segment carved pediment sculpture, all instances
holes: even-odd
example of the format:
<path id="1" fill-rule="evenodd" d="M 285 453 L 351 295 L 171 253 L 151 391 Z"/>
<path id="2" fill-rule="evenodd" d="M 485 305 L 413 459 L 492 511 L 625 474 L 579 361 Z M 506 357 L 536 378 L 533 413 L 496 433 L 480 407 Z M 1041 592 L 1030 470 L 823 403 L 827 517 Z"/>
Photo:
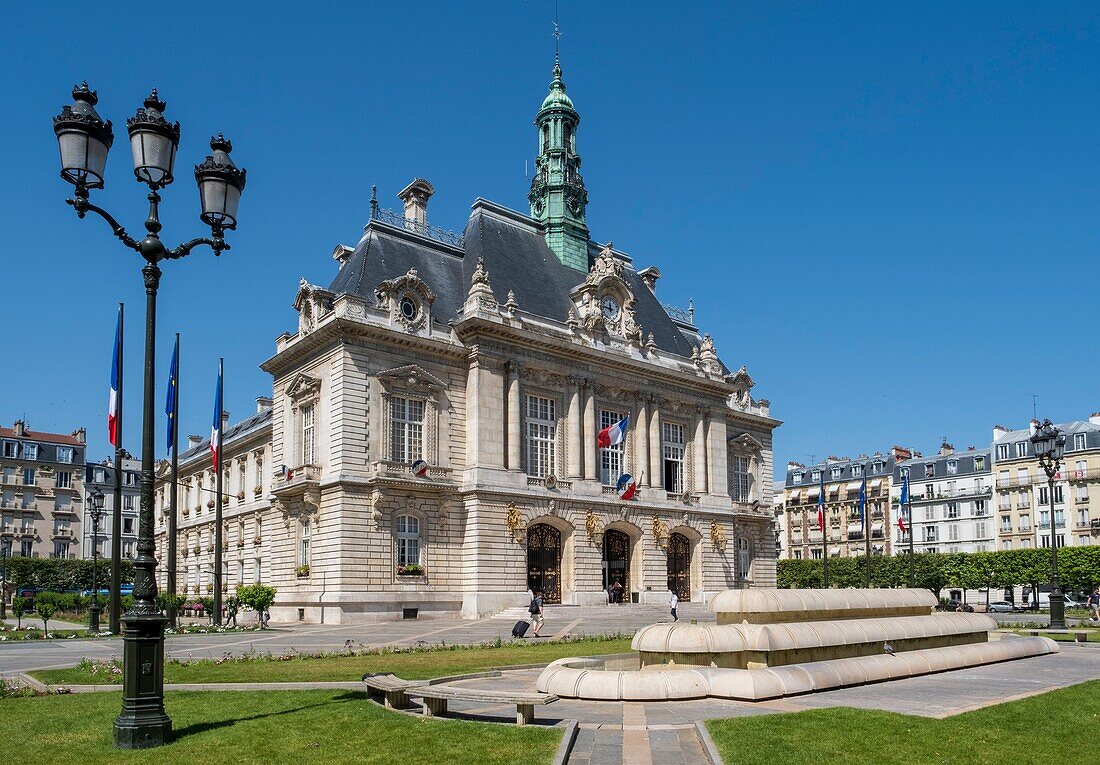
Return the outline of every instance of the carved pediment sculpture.
<path id="1" fill-rule="evenodd" d="M 404 390 L 413 390 L 425 393 L 444 389 L 447 385 L 440 379 L 416 364 L 408 364 L 378 372 L 376 376 L 383 388 L 389 391 L 397 389 Z"/>
<path id="2" fill-rule="evenodd" d="M 322 316 L 332 310 L 334 294 L 328 290 L 309 283 L 306 279 L 300 278 L 299 288 L 292 307 L 299 313 L 299 333 L 304 335 L 316 329 L 317 322 Z"/>
<path id="3" fill-rule="evenodd" d="M 293 400 L 300 400 L 315 397 L 319 393 L 321 384 L 320 380 L 303 373 L 298 373 L 292 380 L 286 389 L 286 395 Z"/>
<path id="4" fill-rule="evenodd" d="M 376 288 L 375 293 L 378 307 L 388 313 L 391 324 L 411 333 L 425 328 L 430 328 L 431 314 L 431 307 L 437 296 L 419 276 L 416 269 L 410 269 L 406 274 L 380 283 Z"/>
<path id="5" fill-rule="evenodd" d="M 593 336 L 608 334 L 621 338 L 640 347 L 643 336 L 642 331 L 636 320 L 635 300 L 633 292 L 625 277 L 625 267 L 622 261 L 614 255 L 611 242 L 601 249 L 584 281 L 572 290 L 570 296 L 573 302 L 567 321 L 571 328 L 579 328 Z"/>
<path id="6" fill-rule="evenodd" d="M 742 410 L 751 405 L 750 389 L 754 386 L 754 382 L 751 377 L 747 372 L 746 367 L 742 366 L 737 372 L 726 376 L 726 382 L 730 384 L 734 387 L 733 400 L 733 405 Z"/>

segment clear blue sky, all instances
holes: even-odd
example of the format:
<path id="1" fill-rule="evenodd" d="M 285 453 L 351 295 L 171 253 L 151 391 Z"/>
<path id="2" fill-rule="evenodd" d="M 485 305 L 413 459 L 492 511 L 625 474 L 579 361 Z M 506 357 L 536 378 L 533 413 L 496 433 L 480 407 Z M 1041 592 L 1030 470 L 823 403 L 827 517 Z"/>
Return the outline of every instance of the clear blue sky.
<path id="1" fill-rule="evenodd" d="M 886 448 L 897 442 L 932 451 L 944 434 L 958 446 L 987 443 L 993 423 L 1023 426 L 1037 392 L 1040 416 L 1074 420 L 1100 408 L 1096 281 L 1100 220 L 1097 95 L 1100 91 L 1100 11 L 1092 4 L 974 3 L 563 3 L 561 50 L 566 82 L 582 118 L 579 134 L 593 235 L 661 268 L 660 298 L 679 305 L 695 298 L 697 320 L 730 366 L 745 364 L 785 425 L 775 434 L 776 463 Z M 0 378 L 0 423 L 25 415 L 36 430 L 90 429 L 90 456 L 106 454 L 105 399 L 116 302 L 128 304 L 126 445 L 138 451 L 143 310 L 139 259 L 116 243 L 100 220 L 78 221 L 65 204 L 51 122 L 75 82 L 87 78 L 117 130 L 105 189 L 94 198 L 139 231 L 145 196 L 131 174 L 124 124 L 152 85 L 168 100 L 167 115 L 183 123 L 177 184 L 164 194 L 165 233 L 172 242 L 203 233 L 190 166 L 205 156 L 209 134 L 224 130 L 249 176 L 232 251 L 216 261 L 207 250 L 167 264 L 160 298 L 159 413 L 172 332 L 183 332 L 182 432 L 208 434 L 217 357 L 226 357 L 226 407 L 237 420 L 271 384 L 257 366 L 273 352 L 275 336 L 296 326 L 291 305 L 300 276 L 326 285 L 334 274 L 333 245 L 356 242 L 366 218 L 371 183 L 386 206 L 413 176 L 427 177 L 438 189 L 429 209 L 433 223 L 460 230 L 476 195 L 526 210 L 524 164 L 537 150 L 532 118 L 546 91 L 552 61 L 551 0 L 494 3 L 226 4 L 17 3 L 7 9 L 0 45 L 5 104 L 0 180 L 5 347 Z"/>

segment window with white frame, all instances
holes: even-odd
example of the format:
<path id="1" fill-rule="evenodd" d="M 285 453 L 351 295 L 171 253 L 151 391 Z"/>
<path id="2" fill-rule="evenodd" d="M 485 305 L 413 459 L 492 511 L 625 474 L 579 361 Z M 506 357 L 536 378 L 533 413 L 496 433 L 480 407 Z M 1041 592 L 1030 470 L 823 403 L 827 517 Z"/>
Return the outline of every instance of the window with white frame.
<path id="1" fill-rule="evenodd" d="M 396 520 L 397 566 L 402 567 L 421 564 L 421 526 L 419 517 L 411 515 L 399 515 Z"/>
<path id="2" fill-rule="evenodd" d="M 831 470 L 831 479 L 840 479 L 842 472 L 842 468 L 838 467 L 832 467 Z"/>
<path id="3" fill-rule="evenodd" d="M 1003 549 L 1008 550 L 1013 549 L 1012 539 L 1007 539 L 1003 541 Z"/>
<path id="4" fill-rule="evenodd" d="M 17 458 L 19 454 L 19 443 L 15 441 L 3 441 L 3 456 L 6 458 Z"/>
<path id="5" fill-rule="evenodd" d="M 310 465 L 314 464 L 316 452 L 315 429 L 315 404 L 306 404 L 300 408 L 300 465 Z"/>
<path id="6" fill-rule="evenodd" d="M 1002 444 L 997 446 L 997 459 L 1000 460 L 1009 459 L 1009 444 Z"/>
<path id="7" fill-rule="evenodd" d="M 425 413 L 425 404 L 424 400 L 394 396 L 390 398 L 390 451 L 389 460 L 399 462 L 410 463 L 423 458 L 424 451 L 423 444 Z"/>
<path id="8" fill-rule="evenodd" d="M 556 400 L 549 398 L 527 394 L 526 399 L 527 471 L 530 476 L 545 477 L 555 473 L 556 447 Z"/>
<path id="9" fill-rule="evenodd" d="M 852 473 L 853 477 L 861 477 L 864 472 L 864 466 L 858 464 L 852 466 Z"/>
<path id="10" fill-rule="evenodd" d="M 1073 435 L 1073 450 L 1084 450 L 1086 447 L 1086 433 L 1077 433 Z"/>
<path id="11" fill-rule="evenodd" d="M 667 492 L 680 493 L 684 490 L 684 426 L 680 424 L 665 422 L 662 427 L 663 467 L 664 486 Z"/>
<path id="12" fill-rule="evenodd" d="M 23 557 L 31 557 L 32 553 L 32 549 L 33 541 L 24 539 L 20 543 L 20 555 Z"/>
<path id="13" fill-rule="evenodd" d="M 35 468 L 23 468 L 23 484 L 29 486 L 33 486 L 35 483 Z"/>
<path id="14" fill-rule="evenodd" d="M 1012 527 L 1011 516 L 1007 515 L 1002 515 L 1000 521 L 1000 528 L 1001 532 L 1012 532 Z"/>
<path id="15" fill-rule="evenodd" d="M 734 455 L 733 460 L 733 501 L 746 502 L 750 501 L 750 497 L 752 488 L 752 476 L 750 470 L 750 458 L 742 455 Z"/>
<path id="16" fill-rule="evenodd" d="M 257 558 L 253 562 L 253 570 L 252 581 L 255 583 L 259 583 L 261 580 L 261 559 Z"/>
<path id="17" fill-rule="evenodd" d="M 22 458 L 28 460 L 38 460 L 39 447 L 37 443 L 23 443 Z"/>
<path id="18" fill-rule="evenodd" d="M 1031 518 L 1029 513 L 1025 514 L 1020 514 L 1020 531 L 1026 531 L 1031 529 Z"/>
<path id="19" fill-rule="evenodd" d="M 953 475 L 958 473 L 958 460 L 947 460 L 946 466 L 947 474 Z"/>
<path id="20" fill-rule="evenodd" d="M 958 541 L 959 537 L 959 531 L 958 524 L 948 524 L 947 529 L 947 537 L 948 541 Z"/>
<path id="21" fill-rule="evenodd" d="M 800 471 L 793 471 L 791 475 L 791 480 L 792 484 L 801 484 L 803 477 L 803 473 Z"/>
<path id="22" fill-rule="evenodd" d="M 873 472 L 877 474 L 881 473 L 884 468 L 884 463 L 881 461 L 875 461 L 872 466 Z"/>
<path id="23" fill-rule="evenodd" d="M 600 448 L 599 453 L 600 477 L 604 485 L 613 486 L 623 471 L 623 450 L 625 441 L 616 445 Z M 608 410 L 600 410 L 599 417 L 599 428 L 602 430 L 616 424 L 627 416 L 620 412 Z"/>
<path id="24" fill-rule="evenodd" d="M 70 464 L 73 462 L 74 451 L 72 447 L 59 447 L 57 449 L 57 463 Z"/>
<path id="25" fill-rule="evenodd" d="M 56 488 L 71 488 L 72 482 L 72 473 L 67 471 L 58 471 L 56 474 Z"/>
<path id="26" fill-rule="evenodd" d="M 926 463 L 924 467 L 925 471 L 925 477 L 928 478 L 934 477 L 934 463 Z"/>
<path id="27" fill-rule="evenodd" d="M 985 468 L 985 456 L 974 456 L 974 467 L 975 471 L 983 471 Z"/>
<path id="28" fill-rule="evenodd" d="M 246 490 L 247 464 L 246 460 L 242 458 L 238 462 L 238 485 L 237 487 L 238 493 L 244 493 Z"/>
<path id="29" fill-rule="evenodd" d="M 811 473 L 811 480 L 815 483 L 819 482 L 821 478 L 821 470 L 813 470 Z"/>
<path id="30" fill-rule="evenodd" d="M 300 523 L 300 530 L 298 550 L 298 566 L 304 566 L 309 565 L 310 559 L 311 526 L 307 518 Z"/>
<path id="31" fill-rule="evenodd" d="M 257 454 L 255 461 L 255 488 L 259 488 L 262 492 L 263 482 L 263 457 Z"/>
<path id="32" fill-rule="evenodd" d="M 1023 457 L 1027 456 L 1027 441 L 1020 441 L 1015 443 L 1015 458 Z"/>
<path id="33" fill-rule="evenodd" d="M 737 541 L 738 578 L 744 580 L 749 578 L 751 571 L 751 565 L 752 559 L 750 542 L 747 538 L 739 537 Z"/>

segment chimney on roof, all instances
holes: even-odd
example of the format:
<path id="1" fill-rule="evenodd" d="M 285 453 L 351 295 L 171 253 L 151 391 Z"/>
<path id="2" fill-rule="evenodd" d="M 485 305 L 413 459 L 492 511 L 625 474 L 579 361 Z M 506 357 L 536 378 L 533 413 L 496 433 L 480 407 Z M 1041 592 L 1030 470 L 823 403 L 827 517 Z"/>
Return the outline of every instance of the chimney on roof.
<path id="1" fill-rule="evenodd" d="M 895 444 L 892 448 L 891 452 L 895 460 L 898 461 L 905 459 L 909 459 L 914 456 L 914 452 L 910 449 Z"/>
<path id="2" fill-rule="evenodd" d="M 974 445 L 968 445 L 967 450 L 970 451 L 974 451 L 976 448 L 976 446 Z"/>
<path id="3" fill-rule="evenodd" d="M 27 430 L 25 421 L 20 419 L 21 420 L 16 420 L 13 424 L 14 433 L 16 437 L 22 437 L 26 434 L 26 430 Z"/>
<path id="4" fill-rule="evenodd" d="M 787 469 L 792 470 L 804 467 L 805 466 L 800 463 L 792 461 L 787 462 Z"/>
<path id="5" fill-rule="evenodd" d="M 1095 412 L 1090 415 L 1089 420 L 1090 424 L 1100 425 L 1100 412 Z"/>
<path id="6" fill-rule="evenodd" d="M 422 226 L 427 224 L 427 208 L 428 200 L 434 193 L 434 188 L 427 180 L 416 178 L 396 195 L 404 202 L 404 217 L 407 221 L 406 227 L 415 230 L 417 224 Z"/>
<path id="7" fill-rule="evenodd" d="M 221 428 L 223 436 L 228 427 L 230 420 L 230 412 L 223 410 L 222 415 Z"/>
<path id="8" fill-rule="evenodd" d="M 1031 435 L 1035 435 L 1040 426 L 1040 422 L 1036 419 L 1032 419 L 1029 424 L 1029 431 Z"/>
<path id="9" fill-rule="evenodd" d="M 655 294 L 655 285 L 661 274 L 660 270 L 654 266 L 650 266 L 639 272 L 639 276 L 645 285 L 649 288 L 651 292 Z"/>
<path id="10" fill-rule="evenodd" d="M 256 398 L 257 414 L 264 412 L 265 410 L 269 410 L 273 408 L 273 400 L 271 397 L 261 396 Z"/>
<path id="11" fill-rule="evenodd" d="M 995 441 L 1001 437 L 1009 432 L 1009 429 L 1001 425 L 998 424 L 993 426 L 992 440 Z"/>
<path id="12" fill-rule="evenodd" d="M 72 432 L 71 434 L 79 443 L 84 444 L 86 443 L 86 429 L 82 427 Z"/>
<path id="13" fill-rule="evenodd" d="M 337 262 L 341 268 L 354 252 L 354 249 L 346 245 L 339 244 L 335 246 L 332 256 Z"/>
<path id="14" fill-rule="evenodd" d="M 940 456 L 946 456 L 954 453 L 953 445 L 945 441 L 941 443 L 939 451 Z"/>
<path id="15" fill-rule="evenodd" d="M 200 445 L 202 440 L 202 436 L 198 435 L 187 435 L 188 447 L 189 449 L 194 448 Z"/>

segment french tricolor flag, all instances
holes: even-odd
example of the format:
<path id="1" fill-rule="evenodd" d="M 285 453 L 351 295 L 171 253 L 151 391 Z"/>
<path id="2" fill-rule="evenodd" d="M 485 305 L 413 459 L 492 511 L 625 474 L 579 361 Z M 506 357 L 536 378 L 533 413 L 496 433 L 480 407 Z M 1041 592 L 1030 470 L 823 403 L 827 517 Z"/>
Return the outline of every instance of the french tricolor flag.
<path id="1" fill-rule="evenodd" d="M 631 500 L 635 495 L 637 488 L 637 484 L 630 474 L 623 473 L 618 479 L 616 483 L 616 491 L 620 499 L 625 500 Z"/>
<path id="2" fill-rule="evenodd" d="M 213 460 L 213 469 L 216 471 L 220 470 L 220 446 L 222 422 L 222 368 L 220 363 L 216 390 L 211 434 L 210 439 L 210 448 Z"/>
<path id="3" fill-rule="evenodd" d="M 120 435 L 118 426 L 120 398 L 120 387 L 119 372 L 121 352 L 122 332 L 122 311 L 121 305 L 117 321 L 111 369 L 108 420 L 109 442 L 117 449 L 120 445 Z"/>
<path id="4" fill-rule="evenodd" d="M 626 433 L 629 423 L 629 415 L 621 420 L 601 430 L 598 435 L 597 441 L 598 447 L 605 448 L 620 444 L 625 440 Z"/>

